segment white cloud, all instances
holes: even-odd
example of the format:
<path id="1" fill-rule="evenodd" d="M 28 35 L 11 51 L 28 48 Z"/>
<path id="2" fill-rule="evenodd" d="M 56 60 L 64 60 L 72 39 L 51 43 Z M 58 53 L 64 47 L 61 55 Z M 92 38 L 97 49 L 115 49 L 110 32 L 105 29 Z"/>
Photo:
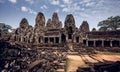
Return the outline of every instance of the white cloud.
<path id="1" fill-rule="evenodd" d="M 92 6 L 96 3 L 94 2 L 90 2 L 86 3 L 87 8 L 88 6 Z"/>
<path id="2" fill-rule="evenodd" d="M 44 5 L 39 8 L 43 9 L 47 9 L 49 8 L 45 5 Z"/>
<path id="3" fill-rule="evenodd" d="M 17 0 L 7 0 L 12 3 L 17 3 Z"/>
<path id="4" fill-rule="evenodd" d="M 28 10 L 28 8 L 24 6 L 22 6 L 21 9 L 23 12 L 27 12 Z"/>
<path id="5" fill-rule="evenodd" d="M 60 1 L 58 0 L 49 0 L 52 5 L 59 5 L 60 3 Z"/>
<path id="6" fill-rule="evenodd" d="M 63 8 L 67 5 L 62 4 L 62 5 L 59 6 Z"/>
<path id="7" fill-rule="evenodd" d="M 86 3 L 87 3 L 91 1 L 92 0 L 84 0 L 81 2 Z"/>
<path id="8" fill-rule="evenodd" d="M 31 4 L 35 3 L 34 2 L 34 0 L 24 0 L 30 3 Z"/>
<path id="9" fill-rule="evenodd" d="M 31 14 L 35 14 L 36 16 L 37 12 L 36 12 L 30 8 L 23 6 L 21 8 L 21 11 L 30 13 Z"/>
<path id="10" fill-rule="evenodd" d="M 63 8 L 62 11 L 67 13 L 71 11 L 70 10 L 69 8 Z"/>
<path id="11" fill-rule="evenodd" d="M 66 4 L 71 4 L 72 2 L 72 0 L 64 0 L 62 1 Z"/>
<path id="12" fill-rule="evenodd" d="M 60 10 L 58 9 L 56 10 L 54 11 L 58 13 L 59 13 Z"/>
<path id="13" fill-rule="evenodd" d="M 68 13 L 74 13 L 78 11 L 80 11 L 80 5 L 79 7 L 78 3 L 73 3 L 71 4 L 70 4 L 63 8 L 62 11 Z"/>

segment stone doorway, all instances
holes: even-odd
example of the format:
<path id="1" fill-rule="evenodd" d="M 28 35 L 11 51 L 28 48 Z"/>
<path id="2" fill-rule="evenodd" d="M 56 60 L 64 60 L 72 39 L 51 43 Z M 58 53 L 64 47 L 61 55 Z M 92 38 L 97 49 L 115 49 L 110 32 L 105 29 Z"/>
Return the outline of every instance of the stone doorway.
<path id="1" fill-rule="evenodd" d="M 71 25 L 68 29 L 68 39 L 72 39 L 72 37 L 73 31 Z"/>
<path id="2" fill-rule="evenodd" d="M 61 36 L 61 42 L 64 43 L 66 42 L 66 37 L 63 33 Z"/>

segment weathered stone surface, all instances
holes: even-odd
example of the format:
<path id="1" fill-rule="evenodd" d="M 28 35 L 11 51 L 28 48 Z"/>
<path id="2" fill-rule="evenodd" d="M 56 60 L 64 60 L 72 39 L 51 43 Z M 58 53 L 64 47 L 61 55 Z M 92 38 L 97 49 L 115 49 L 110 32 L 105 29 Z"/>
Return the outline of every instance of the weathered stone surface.
<path id="1" fill-rule="evenodd" d="M 80 31 L 83 32 L 89 32 L 90 30 L 89 29 L 89 25 L 87 21 L 83 21 L 82 25 L 80 27 Z"/>
<path id="2" fill-rule="evenodd" d="M 72 14 L 70 14 L 66 16 L 65 21 L 65 27 L 64 25 L 65 30 L 69 30 L 70 26 L 72 29 L 72 31 L 75 31 L 76 25 L 75 27 L 75 22 L 74 18 Z"/>
<path id="3" fill-rule="evenodd" d="M 57 13 L 53 13 L 52 20 L 53 23 L 56 24 L 59 22 L 59 18 Z"/>
<path id="4" fill-rule="evenodd" d="M 26 18 L 23 18 L 20 23 L 20 28 L 26 29 L 24 28 L 28 27 L 29 23 L 28 25 L 28 22 Z"/>
<path id="5" fill-rule="evenodd" d="M 24 42 L 28 42 L 28 39 L 31 38 L 33 30 L 33 27 L 30 25 L 29 24 L 26 18 L 23 18 L 20 23 L 20 25 L 15 31 L 11 37 L 12 40 Z"/>
<path id="6" fill-rule="evenodd" d="M 46 26 L 46 27 L 48 30 L 53 28 L 53 24 L 51 20 L 52 19 L 48 19 Z"/>
<path id="7" fill-rule="evenodd" d="M 58 20 L 60 19 L 59 18 L 57 13 L 53 13 L 52 18 L 53 19 L 48 19 L 46 26 L 47 30 L 54 29 L 61 29 L 62 27 L 62 22 Z"/>
<path id="8" fill-rule="evenodd" d="M 93 28 L 92 31 L 96 31 L 96 28 Z"/>
<path id="9" fill-rule="evenodd" d="M 43 34 L 45 27 L 45 18 L 43 13 L 39 12 L 36 17 L 36 22 L 34 32 L 38 34 Z"/>

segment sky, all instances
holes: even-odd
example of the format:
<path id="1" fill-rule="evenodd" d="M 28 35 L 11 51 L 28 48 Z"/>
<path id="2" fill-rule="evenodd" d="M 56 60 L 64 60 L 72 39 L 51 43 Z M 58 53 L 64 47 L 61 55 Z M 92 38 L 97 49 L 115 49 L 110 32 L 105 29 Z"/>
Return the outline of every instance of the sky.
<path id="1" fill-rule="evenodd" d="M 95 28 L 99 29 L 98 28 L 98 26 L 97 26 L 99 22 L 108 18 L 108 17 L 115 16 L 119 15 L 120 17 L 120 0 L 0 0 L 0 23 L 4 23 L 10 25 L 14 28 L 20 27 L 19 26 L 19 24 L 22 18 L 26 18 L 28 21 L 30 25 L 34 26 L 35 24 L 35 19 L 38 12 L 43 12 L 47 23 L 48 18 L 52 18 L 53 13 L 56 12 L 58 13 L 59 19 L 61 22 L 62 20 L 62 27 L 64 27 L 64 22 L 67 14 L 73 14 L 75 21 L 76 27 L 78 27 L 79 28 L 83 21 L 87 21 L 90 27 L 90 29 Z"/>

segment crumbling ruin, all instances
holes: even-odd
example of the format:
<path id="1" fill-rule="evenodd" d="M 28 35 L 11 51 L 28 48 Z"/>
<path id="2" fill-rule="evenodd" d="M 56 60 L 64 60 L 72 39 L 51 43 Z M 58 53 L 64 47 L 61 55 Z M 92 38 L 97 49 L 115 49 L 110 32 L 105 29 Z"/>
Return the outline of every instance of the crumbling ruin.
<path id="1" fill-rule="evenodd" d="M 29 25 L 27 19 L 23 18 L 20 23 L 20 25 L 15 31 L 12 35 L 10 39 L 11 40 L 15 42 L 27 44 L 32 44 L 33 47 L 34 45 L 39 47 L 48 46 L 63 46 L 67 44 L 65 43 L 74 43 L 74 45 L 84 46 L 93 47 L 120 47 L 120 30 L 114 31 L 108 31 L 104 32 L 96 31 L 95 27 L 91 32 L 89 29 L 89 23 L 88 25 L 87 21 L 83 21 L 79 28 L 76 27 L 74 18 L 72 14 L 67 15 L 65 19 L 64 26 L 62 29 L 62 22 L 60 21 L 57 13 L 53 13 L 52 18 L 53 19 L 48 19 L 47 23 L 45 23 L 45 18 L 43 13 L 39 12 L 36 17 L 35 22 L 35 27 L 33 27 Z"/>
<path id="2" fill-rule="evenodd" d="M 0 34 L 0 46 L 3 51 L 3 52 L 7 57 L 1 56 L 0 63 L 0 71 L 30 71 L 28 72 L 35 71 L 35 72 L 38 71 L 46 72 L 48 71 L 52 72 L 62 70 L 61 72 L 64 72 L 65 66 L 66 57 L 67 53 L 72 52 L 77 52 L 78 54 L 82 54 L 82 52 L 95 54 L 94 53 L 94 49 L 101 50 L 101 51 L 104 50 L 111 51 L 120 52 L 120 48 L 119 50 L 120 44 L 120 30 L 112 31 L 104 31 L 106 32 L 100 31 L 96 31 L 95 27 L 91 32 L 89 29 L 89 25 L 87 21 L 83 21 L 79 28 L 77 28 L 75 22 L 74 17 L 72 14 L 68 14 L 65 19 L 64 26 L 62 29 L 62 23 L 59 19 L 59 17 L 57 13 L 53 13 L 52 18 L 47 20 L 47 23 L 45 23 L 45 18 L 43 13 L 39 12 L 36 17 L 35 22 L 35 26 L 33 27 L 30 25 L 29 24 L 26 18 L 23 18 L 20 23 L 19 27 L 13 32 L 11 34 L 7 39 L 7 42 L 1 39 L 4 38 L 5 38 L 5 36 Z M 5 46 L 6 51 L 4 49 Z M 15 53 L 16 55 L 12 54 Z M 9 65 L 14 64 L 11 66 Z M 10 51 L 10 56 L 9 54 Z M 80 70 L 82 69 L 77 69 Z"/>

